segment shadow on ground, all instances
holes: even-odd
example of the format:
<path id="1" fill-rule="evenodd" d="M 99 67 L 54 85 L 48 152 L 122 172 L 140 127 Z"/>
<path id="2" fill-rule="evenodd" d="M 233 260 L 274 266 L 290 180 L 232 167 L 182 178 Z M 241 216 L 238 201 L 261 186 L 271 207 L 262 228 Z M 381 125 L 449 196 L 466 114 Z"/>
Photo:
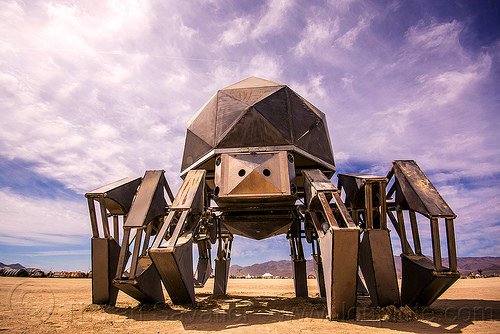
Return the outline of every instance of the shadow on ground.
<path id="1" fill-rule="evenodd" d="M 243 296 L 239 295 L 217 296 L 209 294 L 197 294 L 197 304 L 193 306 L 176 306 L 168 304 L 144 305 L 131 308 L 92 305 L 86 308 L 85 312 L 95 312 L 100 311 L 138 321 L 180 321 L 186 330 L 210 331 L 217 331 L 232 328 L 242 328 L 248 326 L 277 323 L 284 321 L 297 320 L 310 321 L 314 319 L 326 321 L 326 303 L 324 298 L 296 298 L 269 296 Z M 359 296 L 356 319 L 342 322 L 364 327 L 385 328 L 406 332 L 417 333 L 441 332 L 458 333 L 475 321 L 500 321 L 500 302 L 484 300 L 439 300 L 430 307 L 412 308 L 417 320 L 405 321 L 389 316 L 382 310 L 370 306 L 369 297 Z"/>

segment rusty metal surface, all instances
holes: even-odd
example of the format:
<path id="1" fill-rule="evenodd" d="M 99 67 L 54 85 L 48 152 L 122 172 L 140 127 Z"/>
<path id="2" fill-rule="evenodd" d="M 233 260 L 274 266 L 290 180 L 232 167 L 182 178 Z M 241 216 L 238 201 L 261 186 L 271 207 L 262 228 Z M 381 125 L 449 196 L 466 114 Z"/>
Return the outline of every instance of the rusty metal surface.
<path id="1" fill-rule="evenodd" d="M 395 193 L 402 195 L 396 197 L 396 203 L 404 207 L 408 206 L 409 208 L 422 214 L 428 217 L 440 217 L 455 218 L 456 216 L 431 182 L 416 163 L 414 160 L 395 160 L 393 163 L 393 168 L 397 183 L 401 190 Z"/>

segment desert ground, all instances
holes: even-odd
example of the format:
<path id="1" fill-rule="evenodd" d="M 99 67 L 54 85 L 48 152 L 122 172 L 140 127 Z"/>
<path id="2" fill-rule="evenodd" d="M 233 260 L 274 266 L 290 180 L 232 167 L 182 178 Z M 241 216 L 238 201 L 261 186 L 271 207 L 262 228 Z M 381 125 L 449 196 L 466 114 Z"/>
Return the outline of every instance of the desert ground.
<path id="1" fill-rule="evenodd" d="M 325 319 L 326 313 L 325 300 L 318 297 L 315 280 L 309 280 L 309 298 L 294 298 L 292 279 L 230 279 L 228 287 L 228 296 L 218 297 L 211 295 L 214 282 L 210 279 L 205 287 L 197 290 L 197 304 L 190 307 L 172 305 L 169 300 L 163 305 L 141 305 L 120 291 L 116 307 L 91 305 L 91 279 L 27 278 L 0 277 L 0 331 L 16 333 L 84 332 L 115 333 L 299 333 L 321 333 L 334 330 L 343 333 L 384 333 L 389 332 L 430 333 L 500 333 L 500 278 L 460 279 L 430 307 L 413 309 L 416 320 L 398 319 L 399 313 L 393 310 L 372 308 L 368 297 L 358 296 L 357 319 L 346 321 L 329 321 Z"/>

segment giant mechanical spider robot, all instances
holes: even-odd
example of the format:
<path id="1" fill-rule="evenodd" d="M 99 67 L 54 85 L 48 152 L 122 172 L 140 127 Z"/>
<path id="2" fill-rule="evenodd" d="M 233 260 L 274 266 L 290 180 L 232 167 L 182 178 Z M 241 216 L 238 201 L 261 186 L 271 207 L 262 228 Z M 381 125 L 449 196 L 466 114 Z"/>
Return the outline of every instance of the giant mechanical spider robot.
<path id="1" fill-rule="evenodd" d="M 119 289 L 143 303 L 163 303 L 162 282 L 173 304 L 191 304 L 195 302 L 195 287 L 203 286 L 212 273 L 211 246 L 217 244 L 213 294 L 226 295 L 230 263 L 230 252 L 234 234 L 258 240 L 286 233 L 290 244 L 295 292 L 297 297 L 306 297 L 308 293 L 303 240 L 312 245 L 312 256 L 321 297 L 326 297 L 328 319 L 347 319 L 356 317 L 357 290 L 363 281 L 358 278 L 361 271 L 373 306 L 402 305 L 430 305 L 459 278 L 453 221 L 456 216 L 417 164 L 411 160 L 395 160 L 387 176 L 356 174 L 338 174 L 338 187 L 329 181 L 336 171 L 325 115 L 287 86 L 258 78 L 251 77 L 218 91 L 188 123 L 181 171 L 182 185 L 176 196 L 172 193 L 162 170 L 148 170 L 143 177 L 126 178 L 87 193 L 92 231 L 92 303 L 115 304 Z M 398 286 L 387 216 L 401 239 L 402 276 L 401 291 Z M 429 218 L 432 249 L 432 260 L 422 253 L 419 229 L 424 230 L 416 215 Z M 199 252 L 197 267 L 193 270 L 193 243 Z M 439 220 L 444 221 L 446 239 L 441 242 Z M 447 266 L 443 266 L 441 246 L 447 246 Z M 412 243 L 408 241 L 406 228 L 411 229 Z"/>

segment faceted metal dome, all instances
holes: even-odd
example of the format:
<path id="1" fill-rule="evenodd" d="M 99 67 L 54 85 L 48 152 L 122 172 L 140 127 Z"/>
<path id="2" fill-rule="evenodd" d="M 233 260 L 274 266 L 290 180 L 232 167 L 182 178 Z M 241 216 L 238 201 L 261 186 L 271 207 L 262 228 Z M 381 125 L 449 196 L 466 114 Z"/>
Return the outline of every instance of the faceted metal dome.
<path id="1" fill-rule="evenodd" d="M 199 168 L 212 169 L 206 164 L 218 151 L 237 148 L 289 150 L 324 169 L 335 171 L 334 159 L 327 127 L 325 115 L 310 103 L 285 85 L 255 77 L 251 77 L 220 90 L 200 109 L 188 123 L 181 173 L 182 176 L 190 169 Z"/>

